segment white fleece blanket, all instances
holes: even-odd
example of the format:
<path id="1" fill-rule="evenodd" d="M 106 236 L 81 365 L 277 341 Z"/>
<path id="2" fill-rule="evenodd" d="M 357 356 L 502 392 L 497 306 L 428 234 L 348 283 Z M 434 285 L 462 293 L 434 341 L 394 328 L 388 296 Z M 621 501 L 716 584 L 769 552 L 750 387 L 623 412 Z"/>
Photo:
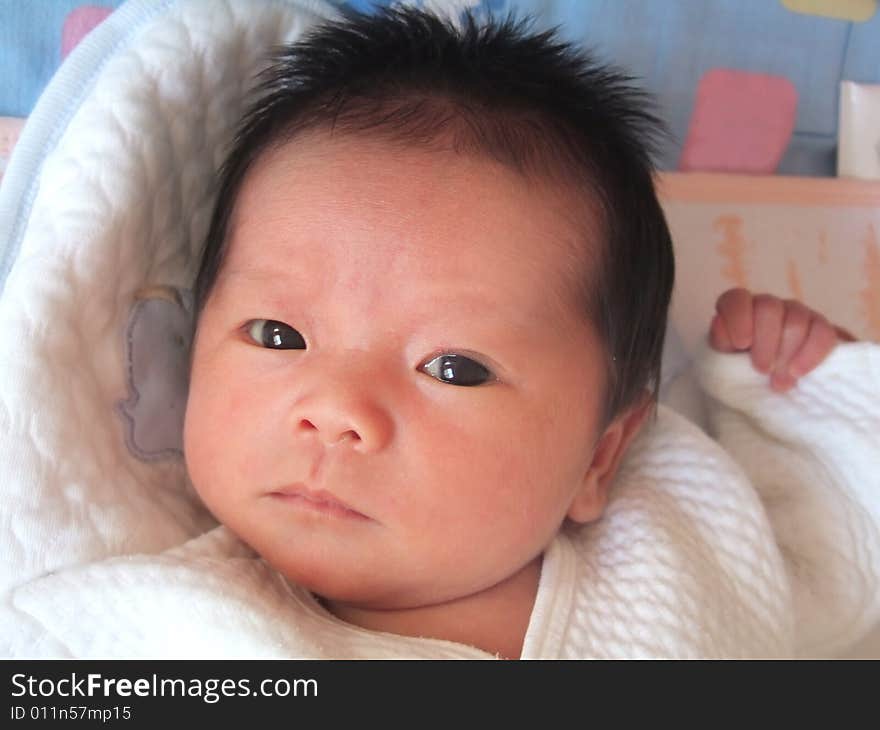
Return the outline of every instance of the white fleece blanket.
<path id="1" fill-rule="evenodd" d="M 0 519 L 0 656 L 276 656 L 377 655 L 375 637 L 346 633 L 251 555 L 211 520 L 189 488 L 176 441 L 183 401 L 154 396 L 179 394 L 181 384 L 161 381 L 185 351 L 187 291 L 209 216 L 214 173 L 267 47 L 293 39 L 332 9 L 314 0 L 132 1 L 114 14 L 72 53 L 25 127 L 0 191 L 0 238 L 10 271 L 0 301 Z M 629 567 L 602 573 L 603 593 L 577 593 L 595 610 L 606 597 L 611 625 L 629 627 L 618 643 L 590 643 L 590 655 L 680 655 L 839 651 L 876 622 L 877 560 L 877 369 L 874 345 L 844 347 L 813 381 L 819 396 L 797 412 L 805 403 L 768 396 L 740 363 L 740 379 L 720 378 L 711 391 L 738 408 L 748 394 L 761 401 L 764 414 L 720 417 L 719 427 L 757 485 L 769 473 L 771 519 L 783 541 L 780 554 L 754 493 L 740 470 L 707 440 L 692 453 L 669 451 L 669 438 L 699 434 L 666 413 L 664 453 L 651 440 L 633 454 L 608 520 L 573 547 L 590 570 L 624 561 Z M 702 556 L 691 574 L 682 560 L 681 581 L 663 583 L 657 594 L 682 597 L 664 605 L 636 576 L 651 577 L 655 542 L 675 544 L 679 535 Z M 549 641 L 547 577 L 528 643 L 539 656 L 587 644 Z M 717 566 L 709 536 L 730 533 L 730 548 L 721 581 L 711 577 Z M 434 655 L 440 648 L 394 639 L 387 655 Z M 748 638 L 732 643 L 721 636 L 726 617 L 737 615 Z M 655 610 L 689 617 L 666 633 L 656 631 Z M 713 628 L 704 642 L 686 639 L 702 618 Z M 711 489 L 722 477 L 733 485 L 735 509 L 728 511 L 726 492 Z M 620 623 L 627 603 L 640 606 L 642 621 Z M 671 523 L 649 516 L 657 505 L 673 505 Z M 343 643 L 306 630 L 317 625 L 345 635 Z M 746 619 L 751 595 L 760 595 L 757 623 Z M 780 556 L 797 556 L 788 583 Z M 786 637 L 793 615 L 801 633 L 795 645 Z M 816 428 L 806 443 L 788 427 L 808 428 Z M 803 525 L 828 527 L 818 543 Z M 724 397 L 729 382 L 746 389 Z M 730 515 L 747 515 L 748 532 Z M 695 503 L 668 495 L 700 495 Z M 764 640 L 778 627 L 780 642 Z M 754 425 L 767 434 L 748 437 Z"/>

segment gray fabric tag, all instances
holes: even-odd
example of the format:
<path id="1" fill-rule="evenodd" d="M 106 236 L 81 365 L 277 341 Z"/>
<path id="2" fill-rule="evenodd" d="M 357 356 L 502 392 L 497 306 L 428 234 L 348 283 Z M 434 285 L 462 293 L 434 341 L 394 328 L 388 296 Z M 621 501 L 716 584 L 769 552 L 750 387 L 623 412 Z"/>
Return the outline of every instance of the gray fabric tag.
<path id="1" fill-rule="evenodd" d="M 123 417 L 126 443 L 130 452 L 141 461 L 177 460 L 183 458 L 183 427 L 188 388 L 189 358 L 193 329 L 193 297 L 191 291 L 165 286 L 157 286 L 140 290 L 131 309 L 125 332 L 126 377 L 129 390 L 129 399 L 117 401 L 116 410 Z"/>

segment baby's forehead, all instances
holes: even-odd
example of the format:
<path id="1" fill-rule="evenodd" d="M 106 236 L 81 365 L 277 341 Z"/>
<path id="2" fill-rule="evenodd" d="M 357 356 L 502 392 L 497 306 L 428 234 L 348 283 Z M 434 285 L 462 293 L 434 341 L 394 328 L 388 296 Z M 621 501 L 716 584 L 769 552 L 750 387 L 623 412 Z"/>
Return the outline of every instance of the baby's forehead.
<path id="1" fill-rule="evenodd" d="M 325 229 L 325 242 L 336 232 L 350 237 L 357 226 L 379 225 L 397 231 L 402 239 L 433 239 L 434 244 L 451 247 L 477 239 L 487 243 L 486 256 L 505 255 L 504 238 L 530 238 L 530 245 L 518 254 L 557 261 L 568 271 L 589 272 L 603 248 L 600 206 L 586 185 L 574 185 L 568 179 L 528 176 L 488 157 L 429 146 L 403 145 L 365 136 L 348 134 L 331 137 L 317 130 L 299 135 L 285 144 L 273 144 L 261 155 L 245 177 L 234 202 L 227 244 L 235 244 L 237 231 L 244 227 L 264 230 L 298 215 L 301 229 L 311 226 Z"/>
<path id="2" fill-rule="evenodd" d="M 314 317 L 316 327 L 332 328 L 336 333 L 372 332 L 379 327 L 404 337 L 416 332 L 470 333 L 477 340 L 505 343 L 518 336 L 526 346 L 552 346 L 564 331 L 574 338 L 583 329 L 593 330 L 585 300 L 594 267 L 593 229 L 580 223 L 574 203 L 550 187 L 543 188 L 494 162 L 449 153 L 415 149 L 396 154 L 386 145 L 357 146 L 328 144 L 321 139 L 310 149 L 293 145 L 271 151 L 251 172 L 241 189 L 227 239 L 228 248 L 214 294 L 221 311 L 248 309 L 242 316 L 278 318 Z"/>

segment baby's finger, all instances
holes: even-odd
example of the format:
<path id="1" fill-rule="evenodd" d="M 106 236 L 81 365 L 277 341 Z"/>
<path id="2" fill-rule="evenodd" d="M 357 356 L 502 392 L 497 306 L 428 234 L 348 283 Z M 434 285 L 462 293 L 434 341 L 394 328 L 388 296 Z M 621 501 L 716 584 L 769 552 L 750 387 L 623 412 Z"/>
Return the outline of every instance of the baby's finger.
<path id="1" fill-rule="evenodd" d="M 770 295 L 762 294 L 754 297 L 753 309 L 754 313 L 754 329 L 753 342 L 751 350 L 751 359 L 754 366 L 759 372 L 769 373 L 774 369 L 779 351 L 786 311 L 784 302 L 778 298 Z"/>
<path id="2" fill-rule="evenodd" d="M 709 336 L 709 341 L 711 346 L 716 350 L 726 353 L 732 353 L 737 351 L 733 344 L 723 319 L 719 314 L 715 314 L 710 325 Z"/>
<path id="3" fill-rule="evenodd" d="M 833 326 L 836 334 L 839 340 L 843 342 L 856 342 L 857 338 L 848 330 L 842 327 L 838 326 Z"/>
<path id="4" fill-rule="evenodd" d="M 792 359 L 805 343 L 814 314 L 811 310 L 794 300 L 785 300 L 785 317 L 778 351 L 771 379 L 771 386 L 778 390 L 787 390 L 795 385 L 796 379 L 790 374 L 789 369 Z"/>
<path id="5" fill-rule="evenodd" d="M 798 378 L 810 372 L 820 364 L 836 346 L 838 339 L 838 335 L 834 327 L 821 315 L 814 313 L 812 318 L 807 336 L 801 348 L 796 352 L 788 366 L 788 371 L 794 378 Z"/>
<path id="6" fill-rule="evenodd" d="M 733 346 L 738 351 L 747 350 L 752 344 L 753 339 L 752 304 L 752 295 L 748 290 L 741 288 L 733 288 L 723 293 L 716 302 L 716 309 L 723 320 Z"/>

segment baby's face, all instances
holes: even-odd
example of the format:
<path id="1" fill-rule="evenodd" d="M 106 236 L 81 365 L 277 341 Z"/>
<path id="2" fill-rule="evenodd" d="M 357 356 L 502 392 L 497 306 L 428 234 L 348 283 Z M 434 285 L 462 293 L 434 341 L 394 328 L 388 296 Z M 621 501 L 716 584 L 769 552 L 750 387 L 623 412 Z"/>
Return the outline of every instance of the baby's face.
<path id="1" fill-rule="evenodd" d="M 399 150 L 380 142 L 325 137 L 315 133 L 264 156 L 246 179 L 231 221 L 228 257 L 201 315 L 194 352 L 185 430 L 186 459 L 192 482 L 211 511 L 287 577 L 328 598 L 366 607 L 413 607 L 472 594 L 512 576 L 540 555 L 577 501 L 583 520 L 584 480 L 591 462 L 604 386 L 601 348 L 577 301 L 576 282 L 588 260 L 564 196 L 532 184 L 500 165 L 450 153 Z"/>

